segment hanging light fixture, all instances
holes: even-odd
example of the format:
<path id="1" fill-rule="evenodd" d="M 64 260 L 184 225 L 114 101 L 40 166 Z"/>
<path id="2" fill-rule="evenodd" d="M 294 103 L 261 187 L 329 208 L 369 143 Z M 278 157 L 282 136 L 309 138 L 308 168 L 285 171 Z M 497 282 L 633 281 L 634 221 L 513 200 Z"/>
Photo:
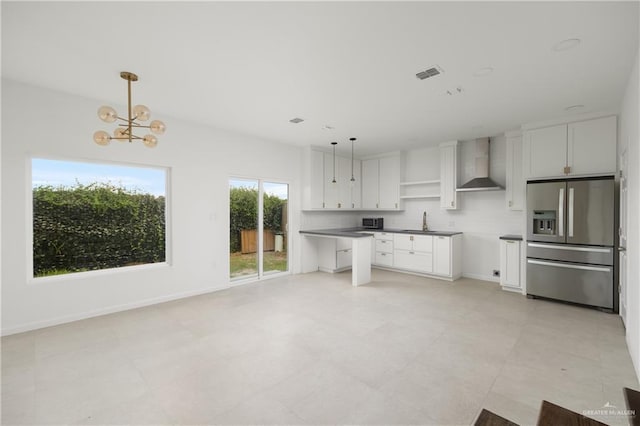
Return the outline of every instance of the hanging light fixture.
<path id="1" fill-rule="evenodd" d="M 124 71 L 120 73 L 121 78 L 127 80 L 128 92 L 128 117 L 124 118 L 119 116 L 114 108 L 107 106 L 101 106 L 98 110 L 98 117 L 103 121 L 109 123 L 113 123 L 119 120 L 118 126 L 114 131 L 112 136 L 105 131 L 101 130 L 95 132 L 93 138 L 95 143 L 102 146 L 108 145 L 111 140 L 126 141 L 141 140 L 145 146 L 152 148 L 156 146 L 158 142 L 157 138 L 153 134 L 160 135 L 165 132 L 165 124 L 159 120 L 152 120 L 149 125 L 143 125 L 139 123 L 149 121 L 150 115 L 150 109 L 143 105 L 137 105 L 132 108 L 131 95 L 131 81 L 138 81 L 138 76 L 133 73 Z M 147 134 L 143 137 L 137 136 L 133 134 L 133 129 L 149 128 L 152 134 Z"/>
<path id="2" fill-rule="evenodd" d="M 354 143 L 356 140 L 356 138 L 352 137 L 351 139 L 350 137 L 351 145 L 351 178 L 350 180 L 352 183 L 356 181 L 355 177 L 354 176 Z"/>
<path id="3" fill-rule="evenodd" d="M 336 172 L 335 174 L 336 166 L 336 148 L 337 142 L 331 142 L 331 144 L 333 147 L 333 176 L 332 183 L 337 183 L 336 178 Z"/>

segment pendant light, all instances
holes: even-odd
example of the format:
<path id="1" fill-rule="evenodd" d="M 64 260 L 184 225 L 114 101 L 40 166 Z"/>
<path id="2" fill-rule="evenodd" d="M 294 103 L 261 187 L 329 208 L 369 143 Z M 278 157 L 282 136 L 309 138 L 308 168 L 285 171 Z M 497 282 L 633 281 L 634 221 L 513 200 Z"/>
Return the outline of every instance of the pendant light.
<path id="1" fill-rule="evenodd" d="M 351 145 L 351 178 L 350 180 L 353 184 L 356 180 L 354 176 L 354 143 L 356 140 L 356 138 L 352 137 L 351 139 L 350 137 Z"/>
<path id="2" fill-rule="evenodd" d="M 333 147 L 333 176 L 332 183 L 337 183 L 335 174 L 336 166 L 336 148 L 337 142 L 331 142 L 331 144 Z"/>

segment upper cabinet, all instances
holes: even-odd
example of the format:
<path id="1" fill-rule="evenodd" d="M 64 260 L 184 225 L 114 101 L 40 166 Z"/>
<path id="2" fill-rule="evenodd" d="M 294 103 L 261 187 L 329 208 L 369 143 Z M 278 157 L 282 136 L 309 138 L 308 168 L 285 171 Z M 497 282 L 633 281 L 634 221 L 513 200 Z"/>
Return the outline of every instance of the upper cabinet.
<path id="1" fill-rule="evenodd" d="M 401 160 L 400 155 L 391 155 L 382 157 L 362 160 L 362 194 L 361 201 L 362 209 L 369 210 L 396 210 L 400 208 L 399 203 L 399 190 L 401 171 Z"/>
<path id="2" fill-rule="evenodd" d="M 592 175 L 597 174 L 616 173 L 616 158 L 617 124 L 615 115 L 601 118 L 529 130 L 524 133 L 524 166 L 526 177 L 531 179 L 539 178 Z"/>
<path id="3" fill-rule="evenodd" d="M 523 175 L 522 165 L 523 161 L 523 148 L 522 136 L 520 132 L 506 133 L 506 208 L 512 210 L 523 210 L 525 197 L 525 181 Z"/>
<path id="4" fill-rule="evenodd" d="M 361 177 L 360 170 L 361 164 L 360 160 L 353 160 L 353 176 L 356 181 L 351 181 L 352 173 L 352 162 L 351 158 L 336 156 L 334 161 L 333 154 L 310 148 L 304 155 L 303 164 L 308 172 L 304 172 L 305 180 L 303 187 L 303 201 L 304 209 L 327 209 L 336 210 L 359 209 L 361 205 Z M 335 184 L 333 181 L 335 176 Z"/>
<path id="5" fill-rule="evenodd" d="M 457 183 L 457 141 L 454 141 L 440 144 L 440 196 L 441 208 L 452 210 L 457 209 L 457 195 L 456 191 Z"/>

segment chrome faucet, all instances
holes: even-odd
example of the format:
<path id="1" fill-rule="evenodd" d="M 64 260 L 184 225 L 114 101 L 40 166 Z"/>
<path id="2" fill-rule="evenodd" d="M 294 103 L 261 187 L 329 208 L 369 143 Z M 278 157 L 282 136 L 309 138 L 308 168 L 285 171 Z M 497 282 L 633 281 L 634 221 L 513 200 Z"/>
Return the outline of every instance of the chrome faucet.
<path id="1" fill-rule="evenodd" d="M 427 219 L 427 215 L 426 211 L 423 212 L 422 229 L 424 231 L 428 231 Z"/>

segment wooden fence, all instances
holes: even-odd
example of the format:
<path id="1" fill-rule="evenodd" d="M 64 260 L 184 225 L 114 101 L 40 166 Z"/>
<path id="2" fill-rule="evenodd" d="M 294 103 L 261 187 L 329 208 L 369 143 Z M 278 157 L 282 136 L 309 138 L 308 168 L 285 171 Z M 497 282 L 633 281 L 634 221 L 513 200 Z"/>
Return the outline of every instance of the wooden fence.
<path id="1" fill-rule="evenodd" d="M 249 253 L 253 253 L 257 252 L 257 230 L 241 230 L 241 253 L 245 254 Z M 263 230 L 263 251 L 273 251 L 275 248 L 275 234 L 270 230 Z"/>

